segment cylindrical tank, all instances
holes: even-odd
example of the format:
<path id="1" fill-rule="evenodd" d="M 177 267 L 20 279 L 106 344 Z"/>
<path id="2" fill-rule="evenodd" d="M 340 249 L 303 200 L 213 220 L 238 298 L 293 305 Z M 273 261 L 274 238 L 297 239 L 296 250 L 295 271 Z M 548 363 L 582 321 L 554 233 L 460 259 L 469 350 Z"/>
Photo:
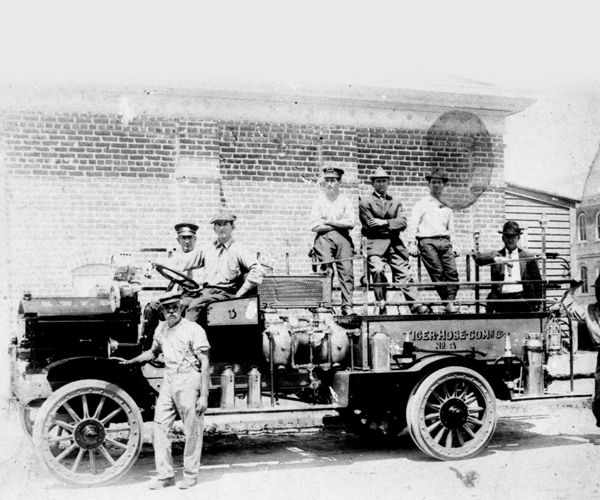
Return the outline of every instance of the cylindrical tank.
<path id="1" fill-rule="evenodd" d="M 231 366 L 227 365 L 221 374 L 220 378 L 221 384 L 221 395 L 220 408 L 234 408 L 235 404 L 235 377 Z"/>
<path id="2" fill-rule="evenodd" d="M 268 362 L 270 358 L 270 343 L 273 342 L 273 363 L 275 367 L 287 366 L 290 360 L 291 350 L 291 338 L 287 324 L 282 321 L 270 323 L 269 322 L 267 330 L 263 334 L 263 338 L 262 347 L 264 359 Z"/>
<path id="3" fill-rule="evenodd" d="M 261 374 L 259 371 L 257 366 L 252 366 L 250 371 L 248 374 L 248 408 L 259 408 L 262 406 L 261 399 Z"/>
<path id="4" fill-rule="evenodd" d="M 336 324 L 331 324 L 329 335 L 331 346 L 331 362 L 334 367 L 341 365 L 345 362 L 349 354 L 350 343 L 346 329 Z M 318 363 L 325 363 L 329 362 L 329 344 L 326 337 L 316 351 L 315 362 Z"/>
<path id="5" fill-rule="evenodd" d="M 375 372 L 389 371 L 391 369 L 390 352 L 390 338 L 385 332 L 378 332 L 370 336 L 371 366 L 372 370 Z"/>
<path id="6" fill-rule="evenodd" d="M 543 357 L 544 359 L 543 346 L 539 334 L 529 333 L 524 345 L 527 369 L 525 380 L 524 394 L 527 396 L 541 396 L 544 392 L 544 374 Z"/>

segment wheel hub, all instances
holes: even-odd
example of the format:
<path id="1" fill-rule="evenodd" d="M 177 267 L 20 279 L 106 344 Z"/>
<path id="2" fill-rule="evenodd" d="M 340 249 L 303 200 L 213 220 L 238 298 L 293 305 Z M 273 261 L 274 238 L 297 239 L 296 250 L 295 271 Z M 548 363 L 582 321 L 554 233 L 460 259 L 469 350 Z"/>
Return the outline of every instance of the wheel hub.
<path id="1" fill-rule="evenodd" d="M 467 406 L 461 399 L 453 398 L 444 403 L 440 411 L 440 416 L 442 424 L 447 428 L 452 430 L 460 428 L 467 422 L 468 414 L 469 414 Z"/>
<path id="2" fill-rule="evenodd" d="M 75 429 L 74 433 L 75 441 L 80 447 L 88 450 L 98 448 L 104 441 L 106 433 L 103 425 L 98 421 L 94 419 L 87 419 L 80 422 Z"/>

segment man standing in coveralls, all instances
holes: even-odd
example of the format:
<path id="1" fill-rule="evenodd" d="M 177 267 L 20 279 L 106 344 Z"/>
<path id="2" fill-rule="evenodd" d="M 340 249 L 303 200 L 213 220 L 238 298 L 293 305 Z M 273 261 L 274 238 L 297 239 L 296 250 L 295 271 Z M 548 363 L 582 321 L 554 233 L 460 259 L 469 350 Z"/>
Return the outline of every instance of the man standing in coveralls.
<path id="1" fill-rule="evenodd" d="M 352 314 L 352 296 L 354 288 L 353 259 L 354 253 L 354 246 L 349 232 L 354 226 L 354 212 L 351 200 L 346 196 L 339 194 L 339 189 L 344 170 L 340 168 L 323 168 L 323 177 L 326 185 L 325 192 L 320 194 L 315 200 L 312 206 L 311 217 L 311 229 L 316 235 L 311 253 L 320 262 L 328 262 L 335 261 L 341 290 L 342 307 L 341 311 L 342 315 Z"/>
<path id="2" fill-rule="evenodd" d="M 409 253 L 400 237 L 401 232 L 407 228 L 407 221 L 403 211 L 402 203 L 387 193 L 390 182 L 390 175 L 380 166 L 370 178 L 375 191 L 370 195 L 362 198 L 359 204 L 359 215 L 362 226 L 362 235 L 366 237 L 366 246 L 369 270 L 375 283 L 386 283 L 385 262 L 389 263 L 394 283 L 406 284 L 413 281 L 409 261 Z M 413 314 L 424 314 L 428 313 L 428 308 L 416 302 L 419 295 L 417 289 L 408 286 L 400 289 L 406 301 L 414 302 L 408 306 Z M 374 294 L 379 306 L 379 314 L 386 314 L 386 290 L 384 286 L 373 286 Z"/>
<path id="3" fill-rule="evenodd" d="M 159 302 L 165 321 L 158 326 L 151 349 L 130 360 L 119 359 L 120 363 L 124 365 L 149 362 L 153 360 L 162 352 L 164 356 L 165 368 L 163 381 L 155 408 L 154 423 L 154 445 L 156 465 L 158 476 L 149 486 L 153 491 L 175 485 L 171 445 L 168 434 L 178 414 L 181 418 L 185 436 L 183 479 L 179 484 L 179 489 L 188 489 L 196 484 L 200 463 L 203 440 L 204 414 L 208 405 L 209 382 L 210 378 L 209 353 L 210 346 L 205 333 L 201 326 L 182 317 L 181 293 L 171 291 L 160 298 Z"/>

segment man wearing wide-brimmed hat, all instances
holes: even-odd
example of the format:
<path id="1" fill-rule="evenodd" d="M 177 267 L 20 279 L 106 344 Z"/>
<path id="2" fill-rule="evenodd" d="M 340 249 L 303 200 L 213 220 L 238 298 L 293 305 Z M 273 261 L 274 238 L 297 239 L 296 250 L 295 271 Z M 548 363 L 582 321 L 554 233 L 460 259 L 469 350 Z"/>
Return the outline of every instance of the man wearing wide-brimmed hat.
<path id="1" fill-rule="evenodd" d="M 197 324 L 182 318 L 181 292 L 169 291 L 158 300 L 165 320 L 158 328 L 152 342 L 151 348 L 131 360 L 116 358 L 122 365 L 141 364 L 154 360 L 159 354 L 163 352 L 165 367 L 160 392 L 155 406 L 154 421 L 154 444 L 156 468 L 158 476 L 150 485 L 150 489 L 157 490 L 175 485 L 175 475 L 168 432 L 172 428 L 178 414 L 182 421 L 185 438 L 185 446 L 183 456 L 183 481 L 178 485 L 182 490 L 195 486 L 199 471 L 203 440 L 204 416 L 208 403 L 210 374 L 209 353 L 210 346 L 205 331 Z"/>
<path id="2" fill-rule="evenodd" d="M 431 172 L 425 176 L 429 186 L 430 193 L 415 204 L 411 216 L 408 229 L 409 253 L 413 256 L 419 255 L 433 282 L 458 282 L 459 279 L 455 259 L 457 252 L 451 241 L 454 230 L 452 209 L 440 201 L 444 189 L 449 180 L 446 174 L 439 168 L 433 168 Z M 445 312 L 455 314 L 458 310 L 454 303 L 459 287 L 459 285 L 439 285 L 435 287 L 439 296 L 445 303 Z"/>
<path id="3" fill-rule="evenodd" d="M 500 232 L 505 247 L 498 251 L 485 253 L 479 253 L 474 256 L 475 263 L 480 266 L 492 264 L 490 273 L 492 281 L 502 283 L 493 285 L 491 292 L 488 296 L 488 300 L 509 300 L 538 299 L 542 297 L 542 283 L 519 283 L 523 281 L 541 281 L 541 276 L 537 262 L 534 255 L 518 247 L 520 236 L 523 231 L 516 221 L 508 220 Z M 522 302 L 487 302 L 487 312 L 528 312 L 538 310 L 540 306 L 539 302 L 534 301 Z"/>
<path id="4" fill-rule="evenodd" d="M 347 315 L 352 313 L 352 296 L 354 288 L 353 260 L 354 252 L 354 247 L 349 231 L 354 227 L 355 219 L 353 205 L 349 198 L 339 193 L 339 189 L 344 170 L 340 168 L 327 167 L 322 170 L 325 184 L 325 192 L 318 195 L 313 203 L 310 218 L 312 231 L 316 233 L 315 240 L 310 254 L 319 262 L 334 262 L 336 267 L 341 290 L 342 314 Z"/>
<path id="5" fill-rule="evenodd" d="M 258 260 L 256 252 L 251 251 L 233 237 L 237 216 L 229 210 L 219 210 L 210 220 L 217 237 L 214 241 L 198 246 L 186 255 L 183 264 L 183 270 L 201 270 L 200 276 L 197 280 L 202 287 L 189 302 L 185 310 L 184 316 L 191 321 L 197 321 L 201 319 L 201 314 L 209 303 L 250 294 L 263 279 L 265 273 Z"/>
<path id="6" fill-rule="evenodd" d="M 372 194 L 362 197 L 359 204 L 359 215 L 362 226 L 362 234 L 366 239 L 366 247 L 369 271 L 375 283 L 386 283 L 385 262 L 389 264 L 392 274 L 393 283 L 404 284 L 413 282 L 409 261 L 409 253 L 401 238 L 401 232 L 406 229 L 407 222 L 400 199 L 394 198 L 387 193 L 390 182 L 390 176 L 384 168 L 378 167 L 370 177 L 374 190 Z M 409 307 L 413 314 L 424 314 L 429 311 L 426 307 L 416 302 L 419 296 L 417 289 L 407 286 L 400 289 L 405 300 L 410 302 Z M 386 314 L 387 310 L 386 301 L 386 287 L 374 285 L 373 290 L 378 305 L 380 314 Z"/>

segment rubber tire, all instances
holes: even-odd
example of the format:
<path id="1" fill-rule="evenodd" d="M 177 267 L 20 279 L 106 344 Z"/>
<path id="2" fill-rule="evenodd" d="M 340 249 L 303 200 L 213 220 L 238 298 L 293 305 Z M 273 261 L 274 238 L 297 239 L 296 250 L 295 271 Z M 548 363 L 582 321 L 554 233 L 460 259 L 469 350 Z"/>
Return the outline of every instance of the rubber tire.
<path id="1" fill-rule="evenodd" d="M 122 389 L 115 385 L 101 380 L 85 379 L 62 386 L 48 398 L 41 407 L 37 415 L 34 425 L 33 439 L 36 450 L 53 475 L 61 481 L 72 485 L 85 487 L 106 485 L 117 480 L 126 474 L 135 462 L 141 450 L 143 439 L 143 420 L 139 409 L 133 399 Z M 72 471 L 61 462 L 56 455 L 58 446 L 48 442 L 49 433 L 54 427 L 53 422 L 60 419 L 55 419 L 57 411 L 67 403 L 72 407 L 75 400 L 83 396 L 94 395 L 104 396 L 122 409 L 121 414 L 125 412 L 129 429 L 129 434 L 126 441 L 126 449 L 115 461 L 114 465 L 108 467 L 100 473 L 95 474 Z M 83 454 L 82 462 L 91 461 L 90 452 L 85 450 L 72 439 L 68 443 L 69 447 L 74 445 L 74 450 Z M 106 449 L 107 440 L 105 439 L 99 444 Z M 64 418 L 74 421 L 72 417 L 65 414 Z M 93 407 L 89 413 L 93 416 Z M 101 419 L 107 415 L 101 414 Z"/>
<path id="2" fill-rule="evenodd" d="M 482 376 L 473 370 L 465 367 L 446 367 L 427 376 L 413 388 L 407 404 L 406 413 L 408 431 L 416 445 L 425 453 L 439 460 L 460 460 L 474 457 L 486 447 L 493 435 L 497 423 L 496 400 L 492 388 Z M 448 428 L 443 422 L 441 410 L 437 416 L 427 405 L 434 392 L 444 386 L 457 388 L 459 384 L 467 388 L 460 397 L 452 398 L 463 403 L 469 408 L 467 418 L 472 418 L 468 425 L 464 424 L 461 428 L 468 431 L 454 430 L 450 433 Z M 478 406 L 466 404 L 473 396 Z M 444 437 L 451 439 L 449 446 L 442 442 Z M 429 428 L 436 424 L 435 432 Z M 443 403 L 440 409 L 444 408 Z"/>

